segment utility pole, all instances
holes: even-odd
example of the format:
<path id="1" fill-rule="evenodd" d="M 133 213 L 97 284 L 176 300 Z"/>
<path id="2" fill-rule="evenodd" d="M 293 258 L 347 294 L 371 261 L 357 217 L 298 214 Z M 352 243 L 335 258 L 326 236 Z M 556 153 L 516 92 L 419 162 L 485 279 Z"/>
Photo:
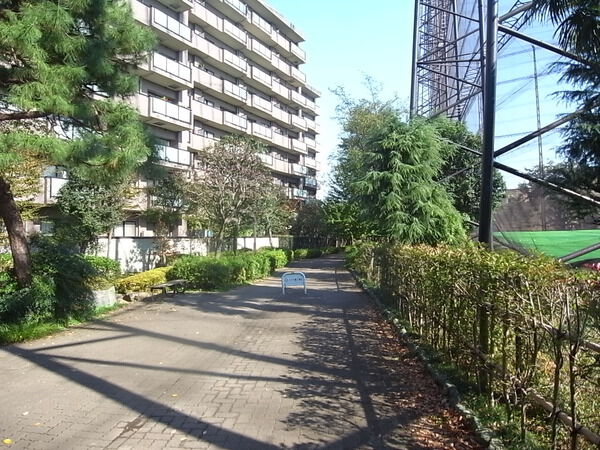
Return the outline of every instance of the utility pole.
<path id="1" fill-rule="evenodd" d="M 534 80 L 535 92 L 536 106 L 537 126 L 537 130 L 540 130 L 541 126 L 540 101 L 539 96 L 539 89 L 537 65 L 536 53 L 536 49 L 534 45 L 532 45 L 533 64 L 534 72 Z M 539 175 L 541 179 L 545 179 L 544 168 L 543 150 L 542 139 L 542 135 L 540 134 L 537 139 L 538 145 Z M 542 231 L 546 231 L 547 227 L 546 222 L 544 190 L 541 186 L 540 187 L 540 203 L 541 227 Z"/>

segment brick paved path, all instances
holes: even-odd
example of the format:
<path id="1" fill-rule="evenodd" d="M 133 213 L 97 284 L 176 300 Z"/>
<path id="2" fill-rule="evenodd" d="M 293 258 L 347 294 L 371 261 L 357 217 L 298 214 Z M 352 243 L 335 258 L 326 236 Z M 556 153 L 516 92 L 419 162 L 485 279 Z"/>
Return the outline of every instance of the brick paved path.
<path id="1" fill-rule="evenodd" d="M 316 448 L 425 448 L 413 442 L 407 424 L 416 419 L 409 411 L 399 416 L 384 394 L 391 389 L 401 393 L 402 380 L 390 380 L 377 365 L 375 346 L 368 317 L 364 315 L 366 301 L 347 272 L 342 269 L 342 259 L 337 256 L 293 263 L 308 275 L 309 291 L 306 297 L 299 288 L 292 288 L 284 298 L 276 277 L 224 293 L 179 295 L 173 299 L 138 303 L 109 317 L 55 336 L 25 344 L 0 348 L 2 387 L 0 391 L 0 441 L 8 437 L 14 441 L 10 448 L 70 449 L 101 448 L 223 448 L 227 449 Z"/>

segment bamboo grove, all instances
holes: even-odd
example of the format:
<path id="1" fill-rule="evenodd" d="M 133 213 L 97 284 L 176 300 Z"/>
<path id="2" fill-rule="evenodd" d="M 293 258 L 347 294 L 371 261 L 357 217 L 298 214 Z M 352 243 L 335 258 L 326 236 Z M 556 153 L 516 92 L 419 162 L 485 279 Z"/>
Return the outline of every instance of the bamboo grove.
<path id="1" fill-rule="evenodd" d="M 600 374 L 599 291 L 598 276 L 591 272 L 570 270 L 551 259 L 542 256 L 528 257 L 511 252 L 489 252 L 475 245 L 457 246 L 380 246 L 366 244 L 354 248 L 349 254 L 349 264 L 365 280 L 377 288 L 383 301 L 393 310 L 398 320 L 418 336 L 419 340 L 454 366 L 462 376 L 493 403 L 504 405 L 504 422 L 516 421 L 523 439 L 528 427 L 539 427 L 541 422 L 551 448 L 586 448 L 600 445 Z"/>

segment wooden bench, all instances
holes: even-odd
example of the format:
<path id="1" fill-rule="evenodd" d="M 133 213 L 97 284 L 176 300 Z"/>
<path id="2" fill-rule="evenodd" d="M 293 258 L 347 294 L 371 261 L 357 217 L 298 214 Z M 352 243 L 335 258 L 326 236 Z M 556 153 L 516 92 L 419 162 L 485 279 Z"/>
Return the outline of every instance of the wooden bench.
<path id="1" fill-rule="evenodd" d="M 179 279 L 177 280 L 173 280 L 163 283 L 151 286 L 150 288 L 151 292 L 158 290 L 162 291 L 162 294 L 169 295 L 168 289 L 171 289 L 172 291 L 170 295 L 173 296 L 177 293 L 185 293 L 187 283 L 186 280 Z"/>

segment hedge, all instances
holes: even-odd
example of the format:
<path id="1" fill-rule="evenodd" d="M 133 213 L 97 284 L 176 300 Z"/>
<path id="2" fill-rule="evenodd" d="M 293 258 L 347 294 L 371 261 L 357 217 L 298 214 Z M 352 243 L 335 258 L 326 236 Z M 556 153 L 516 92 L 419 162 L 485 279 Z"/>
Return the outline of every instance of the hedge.
<path id="1" fill-rule="evenodd" d="M 167 281 L 167 274 L 171 269 L 171 267 L 161 267 L 129 276 L 121 279 L 116 282 L 115 285 L 117 292 L 122 293 L 142 291 L 148 290 L 151 285 L 163 283 Z"/>
<path id="2" fill-rule="evenodd" d="M 600 286 L 598 273 L 571 269 L 546 256 L 526 257 L 511 251 L 490 252 L 475 245 L 461 247 L 397 246 L 382 246 L 364 244 L 348 251 L 348 263 L 360 276 L 377 289 L 381 298 L 398 320 L 426 346 L 431 349 L 461 374 L 462 382 L 505 404 L 504 427 L 541 428 L 535 418 L 549 417 L 553 408 L 566 412 L 556 421 L 546 421 L 546 435 L 550 442 L 552 434 L 557 433 L 561 445 L 568 446 L 572 435 L 575 440 L 578 433 L 598 436 L 600 428 L 597 420 L 600 370 Z M 526 404 L 533 409 L 521 423 L 519 416 Z M 572 428 L 565 416 L 575 414 L 579 423 Z M 564 425 L 561 432 L 554 427 L 562 421 Z"/>

